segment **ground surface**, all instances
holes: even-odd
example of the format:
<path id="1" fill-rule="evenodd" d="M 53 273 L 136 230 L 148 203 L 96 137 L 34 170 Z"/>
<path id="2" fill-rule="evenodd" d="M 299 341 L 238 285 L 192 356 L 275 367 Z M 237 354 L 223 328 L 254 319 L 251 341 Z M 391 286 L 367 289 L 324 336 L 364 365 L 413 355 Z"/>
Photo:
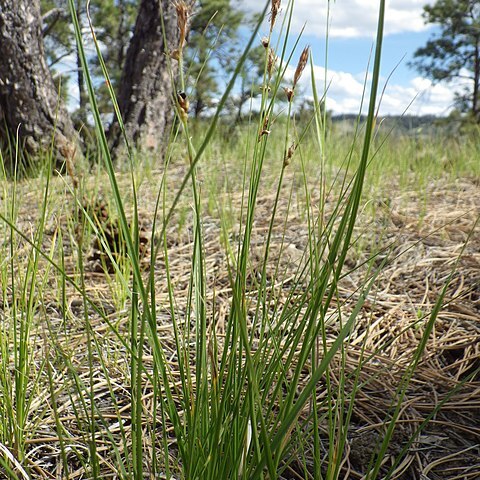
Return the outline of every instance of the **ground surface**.
<path id="1" fill-rule="evenodd" d="M 455 181 L 440 180 L 431 184 L 426 192 L 404 191 L 397 194 L 394 185 L 378 199 L 375 214 L 365 213 L 359 216 L 357 234 L 362 236 L 346 261 L 350 272 L 341 283 L 342 308 L 348 312 L 359 282 L 366 273 L 362 263 L 374 251 L 389 246 L 390 259 L 362 311 L 347 349 L 346 368 L 353 372 L 361 360 L 361 388 L 357 394 L 346 447 L 341 478 L 360 479 L 383 434 L 385 413 L 397 396 L 396 391 L 416 349 L 426 321 L 449 275 L 453 273 L 446 298 L 421 360 L 405 393 L 400 418 L 384 464 L 388 467 L 404 447 L 407 452 L 391 479 L 480 479 L 480 230 L 471 231 L 480 212 L 480 186 L 474 178 Z M 67 286 L 68 324 L 60 309 L 58 294 L 43 292 L 44 304 L 39 313 L 39 323 L 47 317 L 50 330 L 55 332 L 57 342 L 69 351 L 81 377 L 88 382 L 86 359 L 87 336 L 83 321 L 83 301 L 79 294 Z M 58 436 L 50 405 L 50 396 L 47 388 L 32 404 L 31 434 L 27 441 L 29 467 L 35 478 L 61 478 Z M 208 301 L 216 316 L 219 335 L 229 307 L 230 288 L 219 220 L 214 206 L 204 217 Z M 280 296 L 288 291 L 289 281 L 301 264 L 308 235 L 300 200 L 293 199 L 287 223 L 274 238 L 270 256 L 278 262 L 283 282 L 273 287 Z M 86 287 L 120 332 L 127 327 L 128 305 L 115 284 L 115 275 L 104 273 L 94 251 L 99 246 L 91 237 L 87 246 Z M 175 217 L 167 232 L 170 266 L 179 312 L 187 295 L 192 245 L 191 225 L 188 208 Z M 108 355 L 109 381 L 113 383 L 120 411 L 129 412 L 128 396 L 124 387 L 128 372 L 123 353 L 107 325 L 91 313 L 92 325 Z M 45 245 L 52 246 L 52 239 L 63 229 L 66 272 L 74 275 L 76 262 L 73 238 L 68 238 L 68 219 L 74 203 L 67 201 L 53 207 L 47 219 Z M 168 313 L 164 264 L 161 253 L 155 263 L 158 312 L 162 343 L 174 353 L 171 324 Z M 259 199 L 251 249 L 251 273 L 256 274 L 255 258 L 261 258 L 273 197 L 269 195 Z M 59 385 L 60 418 L 73 443 L 82 444 L 83 434 L 71 410 L 77 399 L 65 394 Z M 140 208 L 145 236 L 150 232 L 156 185 L 145 183 L 140 190 Z M 18 226 L 26 232 L 36 215 L 33 207 L 39 196 L 25 188 L 18 217 Z M 103 374 L 99 371 L 95 383 L 96 398 L 107 417 L 112 408 Z M 40 328 L 35 330 L 36 362 L 48 348 Z M 234 213 L 225 233 L 234 244 L 238 231 Z M 293 461 L 283 475 L 287 478 L 304 478 Z M 241 202 L 241 193 L 229 194 L 229 207 L 235 212 Z M 73 464 L 70 478 L 84 478 L 82 464 Z M 279 220 L 287 218 L 287 202 L 280 203 Z M 338 325 L 332 320 L 328 335 L 334 340 Z M 427 417 L 431 421 L 418 435 L 416 431 Z M 293 180 L 287 176 L 285 199 Z M 108 456 L 105 452 L 106 479 L 109 475 Z M 51 281 L 51 292 L 57 291 L 58 283 Z M 62 368 L 59 364 L 56 374 L 61 382 Z M 113 434 L 120 428 L 113 424 L 108 427 Z M 149 394 L 146 390 L 145 405 L 149 406 Z M 54 188 L 62 189 L 60 181 Z"/>

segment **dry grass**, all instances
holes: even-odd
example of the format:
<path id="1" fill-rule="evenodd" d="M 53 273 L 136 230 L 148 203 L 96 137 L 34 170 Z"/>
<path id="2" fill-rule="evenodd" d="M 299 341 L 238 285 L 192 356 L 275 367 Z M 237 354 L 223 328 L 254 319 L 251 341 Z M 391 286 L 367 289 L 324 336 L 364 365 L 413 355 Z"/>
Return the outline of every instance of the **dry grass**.
<path id="1" fill-rule="evenodd" d="M 396 397 L 396 390 L 421 338 L 425 321 L 450 273 L 479 213 L 480 191 L 475 180 L 463 179 L 452 183 L 437 181 L 423 196 L 414 191 L 395 194 L 395 185 L 389 185 L 388 209 L 382 202 L 373 218 L 364 213 L 358 224 L 359 247 L 353 249 L 347 264 L 352 271 L 342 280 L 338 299 L 345 317 L 352 306 L 366 269 L 362 264 L 377 246 L 393 245 L 391 258 L 364 307 L 346 351 L 347 391 L 361 362 L 360 380 L 362 385 L 357 394 L 343 466 L 343 478 L 360 479 L 384 430 L 384 418 Z M 388 466 L 412 435 L 414 440 L 392 479 L 479 479 L 480 472 L 480 232 L 476 230 L 459 262 L 447 296 L 422 360 L 408 388 L 392 444 L 384 461 Z M 68 309 L 66 322 L 55 293 L 58 286 L 52 275 L 51 284 L 41 292 L 42 302 L 32 340 L 36 361 L 53 354 L 53 344 L 62 350 L 74 365 L 85 384 L 90 382 L 86 347 L 87 337 L 83 321 L 83 301 L 78 293 L 67 287 Z M 114 437 L 119 434 L 118 413 L 125 419 L 124 430 L 129 431 L 128 367 L 125 352 L 108 325 L 92 311 L 90 317 L 96 336 L 101 345 L 108 376 L 97 366 L 94 381 L 95 398 L 100 410 L 113 423 L 98 426 L 99 451 L 106 478 L 115 478 L 114 456 L 101 446 L 106 428 Z M 276 302 L 286 301 L 291 281 L 302 262 L 302 253 L 308 240 L 303 199 L 294 195 L 287 214 L 290 183 L 295 181 L 290 169 L 278 216 L 278 229 L 270 249 L 270 258 L 277 261 L 282 283 L 271 286 Z M 36 478 L 62 478 L 60 452 L 49 389 L 41 387 L 36 393 L 30 423 L 31 436 L 27 439 L 29 467 Z M 204 215 L 204 224 L 210 328 L 220 339 L 230 301 L 230 286 L 218 215 Z M 187 206 L 184 219 L 178 213 L 167 233 L 171 274 L 179 313 L 185 311 L 192 250 L 191 217 Z M 85 449 L 86 433 L 71 411 L 77 400 L 70 375 L 60 356 L 52 361 L 59 414 L 71 451 Z M 121 305 L 112 296 L 112 279 L 87 265 L 86 285 L 88 292 L 120 334 L 127 330 L 128 304 Z M 171 351 L 170 362 L 174 366 L 176 361 L 163 259 L 160 255 L 155 265 L 159 329 L 163 346 Z M 75 275 L 75 253 L 66 234 L 74 201 L 52 205 L 44 243 L 47 248 L 60 229 L 64 232 L 66 272 Z M 259 199 L 251 249 L 251 309 L 255 308 L 255 276 L 268 226 L 273 197 L 268 195 Z M 26 185 L 21 200 L 18 225 L 27 232 L 36 215 L 37 194 Z M 140 188 L 140 209 L 147 230 L 151 226 L 156 182 L 143 182 Z M 340 319 L 336 310 L 331 312 L 328 324 L 328 338 L 335 339 Z M 240 191 L 227 194 L 230 209 L 238 214 L 242 200 Z M 151 390 L 146 386 L 144 394 L 146 425 L 151 423 Z M 416 428 L 442 403 L 441 408 L 422 432 L 415 436 Z M 235 214 L 227 234 L 234 245 L 239 234 Z M 172 189 L 186 168 L 177 166 L 169 174 Z M 293 462 L 285 472 L 285 478 L 304 478 Z M 69 479 L 84 479 L 83 466 L 74 464 Z M 340 356 L 331 368 L 331 379 L 336 387 Z M 55 195 L 62 195 L 63 184 L 57 179 L 54 183 Z M 109 381 L 119 405 L 113 405 L 107 386 Z M 318 193 L 312 190 L 312 206 L 317 205 Z M 150 369 L 152 360 L 147 351 L 144 359 Z M 318 390 L 319 399 L 326 393 L 321 385 Z M 0 304 L 0 317 L 7 322 Z M 23 260 L 19 249 L 18 262 Z"/>

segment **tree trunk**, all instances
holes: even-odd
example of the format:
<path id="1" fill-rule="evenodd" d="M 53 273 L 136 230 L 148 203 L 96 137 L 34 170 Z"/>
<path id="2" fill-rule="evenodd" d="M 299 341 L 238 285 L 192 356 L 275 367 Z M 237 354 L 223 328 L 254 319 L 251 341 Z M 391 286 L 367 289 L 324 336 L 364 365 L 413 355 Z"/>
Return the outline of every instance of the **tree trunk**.
<path id="1" fill-rule="evenodd" d="M 171 0 L 141 0 L 133 35 L 128 48 L 122 74 L 118 96 L 119 105 L 129 142 L 138 147 L 146 147 L 150 149 L 161 149 L 165 144 L 165 138 L 171 125 L 173 109 L 172 94 L 172 74 L 169 69 L 170 60 L 167 56 L 168 52 L 177 48 L 178 36 L 175 9 Z M 115 119 L 110 132 L 114 151 L 118 154 L 119 147 L 123 144 L 122 137 Z M 177 66 L 176 62 L 172 61 L 171 66 L 174 70 Z M 168 44 L 164 45 L 164 33 Z M 163 33 L 163 24 L 166 29 Z"/>
<path id="2" fill-rule="evenodd" d="M 61 154 L 70 156 L 77 139 L 70 117 L 61 101 L 46 62 L 43 45 L 39 0 L 0 0 L 0 43 L 1 47 L 0 64 L 0 111 L 2 111 L 8 134 L 15 138 L 17 128 L 21 146 L 30 154 L 36 154 L 49 147 L 53 136 L 55 140 L 56 147 Z"/>

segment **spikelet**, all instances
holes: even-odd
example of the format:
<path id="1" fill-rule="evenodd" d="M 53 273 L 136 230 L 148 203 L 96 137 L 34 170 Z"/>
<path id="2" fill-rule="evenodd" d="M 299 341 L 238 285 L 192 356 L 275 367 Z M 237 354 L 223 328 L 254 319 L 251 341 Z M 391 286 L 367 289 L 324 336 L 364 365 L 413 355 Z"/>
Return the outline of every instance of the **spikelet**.
<path id="1" fill-rule="evenodd" d="M 268 51 L 267 70 L 268 73 L 271 78 L 272 75 L 276 64 L 277 58 L 272 48 L 269 48 Z"/>
<path id="2" fill-rule="evenodd" d="M 285 167 L 289 165 L 297 146 L 295 142 L 293 142 L 286 153 L 284 159 L 284 167 Z"/>
<path id="3" fill-rule="evenodd" d="M 66 142 L 59 146 L 59 150 L 61 154 L 64 158 L 67 171 L 68 175 L 71 177 L 74 189 L 77 190 L 79 182 L 76 174 L 74 165 L 74 161 L 77 151 L 77 147 L 74 143 Z"/>
<path id="4" fill-rule="evenodd" d="M 294 89 L 289 87 L 284 87 L 284 90 L 287 97 L 288 102 L 291 102 L 293 98 L 294 94 Z"/>
<path id="5" fill-rule="evenodd" d="M 178 109 L 179 115 L 181 119 L 183 122 L 187 122 L 188 118 L 189 104 L 189 100 L 185 92 L 181 91 L 180 90 L 177 94 Z"/>
<path id="6" fill-rule="evenodd" d="M 281 0 L 272 0 L 271 4 L 270 19 L 270 31 L 272 31 L 276 20 L 276 18 L 280 9 Z"/>
<path id="7" fill-rule="evenodd" d="M 306 46 L 302 52 L 294 75 L 293 86 L 294 90 L 303 72 L 308 61 L 310 47 Z"/>
<path id="8" fill-rule="evenodd" d="M 173 3 L 177 16 L 177 24 L 179 31 L 179 41 L 178 48 L 171 53 L 171 57 L 178 60 L 181 54 L 186 43 L 186 39 L 189 27 L 189 20 L 190 14 L 194 3 L 187 4 L 184 0 L 175 0 Z"/>
<path id="9" fill-rule="evenodd" d="M 296 86 L 301 77 L 302 74 L 308 61 L 309 56 L 309 52 L 310 46 L 306 46 L 302 52 L 294 74 L 293 84 L 291 88 L 290 87 L 284 88 L 285 93 L 287 97 L 288 102 L 291 103 L 293 99 Z"/>
<path id="10" fill-rule="evenodd" d="M 261 131 L 260 132 L 258 137 L 258 141 L 260 141 L 263 135 L 268 135 L 272 132 L 271 131 L 267 129 L 269 121 L 269 117 L 266 115 L 265 115 Z"/>

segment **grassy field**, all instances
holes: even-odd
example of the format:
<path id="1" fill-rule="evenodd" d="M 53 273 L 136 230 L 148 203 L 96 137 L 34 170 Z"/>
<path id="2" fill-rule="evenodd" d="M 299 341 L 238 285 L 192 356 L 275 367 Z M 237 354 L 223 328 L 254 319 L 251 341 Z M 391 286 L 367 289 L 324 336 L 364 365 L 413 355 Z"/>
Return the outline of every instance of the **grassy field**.
<path id="1" fill-rule="evenodd" d="M 382 457 L 377 478 L 446 478 L 479 478 L 479 444 L 480 236 L 476 225 L 480 202 L 478 154 L 470 141 L 425 139 L 422 150 L 412 138 L 387 138 L 369 166 L 357 220 L 344 265 L 333 290 L 330 278 L 322 301 L 329 306 L 317 314 L 318 330 L 295 380 L 307 333 L 303 318 L 308 318 L 322 262 L 326 262 L 334 233 L 339 226 L 345 190 L 357 167 L 358 158 L 345 165 L 351 148 L 334 131 L 330 134 L 327 161 L 320 165 L 314 141 L 296 151 L 277 190 L 283 159 L 282 150 L 273 148 L 265 156 L 246 257 L 242 305 L 250 356 L 254 359 L 262 405 L 255 415 L 263 415 L 269 432 L 277 432 L 290 393 L 293 405 L 353 314 L 353 324 L 296 417 L 275 468 L 281 478 L 324 478 L 335 461 L 339 478 L 362 478 L 372 470 L 392 418 L 395 426 Z M 0 442 L 5 476 L 19 478 L 126 478 L 133 474 L 132 375 L 133 336 L 132 331 L 132 270 L 106 171 L 100 167 L 94 175 L 85 172 L 76 191 L 70 179 L 43 173 L 35 178 L 2 181 L 2 242 L 0 254 L 1 304 Z M 230 361 L 242 372 L 245 351 L 231 343 L 238 247 L 242 245 L 248 198 L 249 148 L 247 131 L 240 131 L 234 143 L 222 141 L 224 132 L 214 138 L 196 174 L 201 215 L 203 298 L 197 299 L 195 209 L 191 195 L 183 195 L 163 234 L 165 242 L 153 258 L 150 251 L 161 245 L 158 227 L 188 169 L 182 144 L 174 145 L 170 166 L 157 165 L 155 157 L 140 160 L 134 171 L 138 207 L 141 274 L 154 297 L 155 332 L 162 351 L 158 360 L 148 332 L 144 332 L 139 390 L 142 469 L 153 478 L 210 478 L 185 473 L 177 428 L 184 432 L 187 448 L 198 449 L 198 469 L 205 461 L 200 431 L 190 437 L 198 396 L 197 382 L 205 384 L 205 414 L 212 423 L 223 407 L 222 434 L 230 438 L 240 428 L 240 452 L 252 441 L 248 422 L 239 426 L 251 392 L 245 378 L 239 379 L 238 398 L 226 398 Z M 116 177 L 131 226 L 133 215 L 131 174 L 119 170 Z M 201 307 L 206 358 L 198 358 Z M 375 280 L 362 302 L 362 290 L 373 276 Z M 206 438 L 213 434 L 206 425 L 198 425 Z M 431 314 L 437 309 L 431 330 L 426 334 Z M 204 377 L 195 372 L 203 361 Z M 179 418 L 172 418 L 171 407 L 177 409 Z M 166 369 L 164 378 L 158 362 Z"/>
<path id="2" fill-rule="evenodd" d="M 184 96 L 176 98 L 177 121 L 163 158 L 152 152 L 136 152 L 113 164 L 83 49 L 79 26 L 75 25 L 97 134 L 98 154 L 89 168 L 67 164 L 69 175 L 53 174 L 50 155 L 37 162 L 34 175 L 4 174 L 0 184 L 0 477 L 11 479 L 325 479 L 475 479 L 480 477 L 480 235 L 477 225 L 480 214 L 480 157 L 478 137 L 403 137 L 385 129 L 377 115 L 384 5 L 382 0 L 366 117 L 347 134 L 330 125 L 315 91 L 317 107 L 306 120 L 295 118 L 295 84 L 311 57 L 305 48 L 293 79 L 284 79 L 289 58 L 280 41 L 273 51 L 267 38 L 260 113 L 238 127 L 229 126 L 222 112 L 241 67 L 242 57 L 214 116 L 198 124 L 191 121 Z M 271 35 L 280 3 L 273 0 L 269 19 Z M 286 36 L 294 2 L 287 3 L 283 26 Z M 277 107 L 286 81 L 288 101 Z M 186 92 L 182 74 L 176 87 Z M 176 54 L 183 73 L 182 49 Z M 15 154 L 4 163 L 17 164 Z"/>

